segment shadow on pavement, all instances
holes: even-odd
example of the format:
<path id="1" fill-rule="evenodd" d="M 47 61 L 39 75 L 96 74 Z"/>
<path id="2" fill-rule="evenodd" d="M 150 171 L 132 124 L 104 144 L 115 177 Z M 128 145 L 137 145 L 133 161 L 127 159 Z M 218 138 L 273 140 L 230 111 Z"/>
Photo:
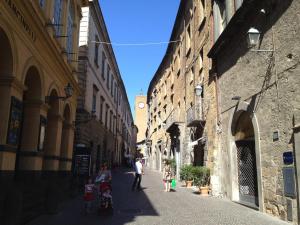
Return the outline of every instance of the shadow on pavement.
<path id="1" fill-rule="evenodd" d="M 52 216 L 50 215 L 45 215 L 38 218 L 27 225 L 80 225 L 85 224 L 94 225 L 119 225 L 130 224 L 136 221 L 137 217 L 154 216 L 159 216 L 159 215 L 144 190 L 151 188 L 149 187 L 143 186 L 141 191 L 133 191 L 130 189 L 134 179 L 134 175 L 131 171 L 124 169 L 118 169 L 113 171 L 112 175 L 113 177 L 112 187 L 113 201 L 113 215 L 103 213 L 99 215 L 97 212 L 86 215 L 83 214 L 83 205 L 82 196 L 66 204 L 60 213 Z"/>

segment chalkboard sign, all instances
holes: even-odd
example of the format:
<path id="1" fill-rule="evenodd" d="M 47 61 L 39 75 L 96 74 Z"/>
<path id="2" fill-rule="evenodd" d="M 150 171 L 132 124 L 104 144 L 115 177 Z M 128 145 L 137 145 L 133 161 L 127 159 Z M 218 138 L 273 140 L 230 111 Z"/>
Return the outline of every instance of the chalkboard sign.
<path id="1" fill-rule="evenodd" d="M 91 161 L 91 157 L 88 153 L 88 155 L 75 155 L 75 172 L 77 175 L 84 176 L 89 176 L 90 174 L 90 167 Z"/>

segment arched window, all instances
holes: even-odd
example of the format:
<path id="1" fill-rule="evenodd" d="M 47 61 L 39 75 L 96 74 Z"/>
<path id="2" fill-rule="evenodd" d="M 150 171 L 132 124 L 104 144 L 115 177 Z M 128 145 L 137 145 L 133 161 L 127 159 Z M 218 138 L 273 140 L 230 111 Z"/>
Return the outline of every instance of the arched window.
<path id="1" fill-rule="evenodd" d="M 54 5 L 54 13 L 53 22 L 55 30 L 55 34 L 58 36 L 60 35 L 61 31 L 61 23 L 62 7 L 62 0 L 55 0 Z"/>
<path id="2" fill-rule="evenodd" d="M 67 44 L 68 60 L 71 60 L 73 45 L 73 34 L 74 16 L 74 7 L 72 1 L 73 0 L 70 0 L 69 3 L 69 10 L 67 24 Z"/>

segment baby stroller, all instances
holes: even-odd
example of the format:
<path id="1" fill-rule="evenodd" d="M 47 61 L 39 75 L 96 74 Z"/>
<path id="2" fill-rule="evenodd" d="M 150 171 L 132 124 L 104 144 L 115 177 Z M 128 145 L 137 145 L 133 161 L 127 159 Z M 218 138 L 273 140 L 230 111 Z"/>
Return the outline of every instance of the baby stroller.
<path id="1" fill-rule="evenodd" d="M 103 180 L 100 183 L 99 187 L 98 196 L 98 210 L 99 214 L 105 213 L 106 214 L 113 214 L 113 209 L 112 194 L 112 190 L 110 182 Z"/>

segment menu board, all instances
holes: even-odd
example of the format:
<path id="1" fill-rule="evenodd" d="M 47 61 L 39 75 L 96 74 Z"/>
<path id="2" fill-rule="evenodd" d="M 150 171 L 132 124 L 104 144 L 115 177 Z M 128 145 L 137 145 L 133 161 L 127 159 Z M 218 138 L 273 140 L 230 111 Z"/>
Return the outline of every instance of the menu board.
<path id="1" fill-rule="evenodd" d="M 88 155 L 75 155 L 75 173 L 78 175 L 85 176 L 89 176 L 90 174 L 90 167 L 91 161 L 91 157 L 88 153 Z"/>

